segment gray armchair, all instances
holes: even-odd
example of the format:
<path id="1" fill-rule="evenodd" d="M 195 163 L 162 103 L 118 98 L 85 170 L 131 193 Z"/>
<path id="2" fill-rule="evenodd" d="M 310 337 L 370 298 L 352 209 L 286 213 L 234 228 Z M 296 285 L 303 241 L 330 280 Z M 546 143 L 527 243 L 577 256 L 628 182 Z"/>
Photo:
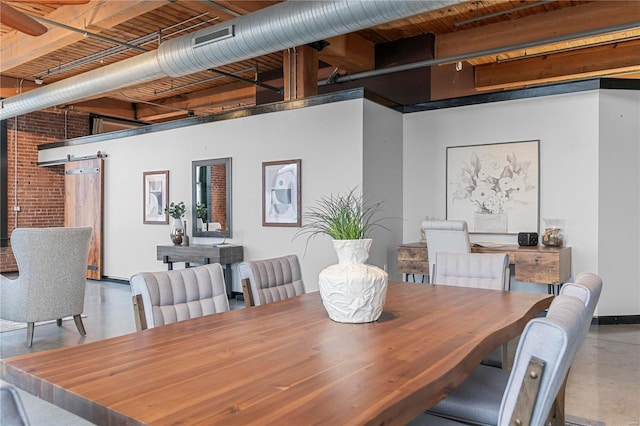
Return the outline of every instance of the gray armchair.
<path id="1" fill-rule="evenodd" d="M 243 262 L 238 265 L 238 272 L 242 281 L 245 304 L 247 307 L 275 302 L 281 300 L 300 295 L 305 293 L 301 270 L 297 255 L 288 255 L 282 257 L 253 261 L 249 261 Z"/>
<path id="2" fill-rule="evenodd" d="M 92 227 L 81 228 L 16 228 L 11 235 L 11 246 L 19 269 L 19 277 L 13 280 L 0 275 L 0 318 L 11 321 L 27 323 L 27 346 L 32 347 L 35 322 L 57 319 L 59 327 L 64 317 L 73 316 L 78 331 L 82 336 L 86 334 L 81 317 L 84 307 L 87 264 Z"/>

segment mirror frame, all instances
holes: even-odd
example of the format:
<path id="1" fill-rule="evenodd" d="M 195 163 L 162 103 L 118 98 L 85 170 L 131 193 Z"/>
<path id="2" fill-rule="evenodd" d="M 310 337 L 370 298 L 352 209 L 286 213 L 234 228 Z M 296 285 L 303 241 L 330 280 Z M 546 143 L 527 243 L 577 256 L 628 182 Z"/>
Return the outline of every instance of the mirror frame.
<path id="1" fill-rule="evenodd" d="M 192 161 L 192 236 L 197 237 L 220 237 L 231 238 L 232 234 L 232 218 L 231 214 L 232 210 L 231 206 L 232 200 L 231 175 L 231 157 L 224 158 Z M 196 228 L 197 221 L 196 204 L 197 197 L 196 178 L 196 171 L 198 166 L 207 166 L 218 165 L 223 163 L 226 167 L 226 210 L 227 228 L 225 232 L 207 231 L 197 231 Z"/>

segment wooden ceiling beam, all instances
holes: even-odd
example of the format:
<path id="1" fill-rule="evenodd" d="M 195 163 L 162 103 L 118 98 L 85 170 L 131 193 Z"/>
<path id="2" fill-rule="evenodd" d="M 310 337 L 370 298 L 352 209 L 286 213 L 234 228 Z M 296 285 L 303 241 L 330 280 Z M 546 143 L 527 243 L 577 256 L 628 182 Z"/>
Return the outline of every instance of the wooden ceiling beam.
<path id="1" fill-rule="evenodd" d="M 477 27 L 436 36 L 435 51 L 436 58 L 447 58 L 485 50 L 502 48 L 549 38 L 573 34 L 599 28 L 605 28 L 618 25 L 640 22 L 640 2 L 598 1 L 566 8 L 549 12 Z M 601 36 L 580 42 L 584 45 L 588 43 L 600 42 L 605 39 Z M 629 36 L 622 31 L 614 37 L 621 38 Z M 527 53 L 536 52 L 528 47 Z"/>
<path id="2" fill-rule="evenodd" d="M 94 0 L 87 4 L 61 7 L 47 15 L 46 19 L 68 25 L 77 28 L 84 28 L 86 18 L 87 30 L 96 33 L 127 21 L 165 5 L 164 1 L 125 1 Z M 47 33 L 36 38 L 17 32 L 10 33 L 3 35 L 2 44 L 0 48 L 0 72 L 4 72 L 62 48 L 82 39 L 82 34 L 56 27 L 50 29 Z"/>
<path id="3" fill-rule="evenodd" d="M 0 76 L 0 98 L 7 98 L 41 87 L 33 82 L 28 80 L 24 80 L 20 84 L 20 79 L 13 77 L 4 76 Z"/>
<path id="4" fill-rule="evenodd" d="M 134 120 L 136 117 L 134 105 L 130 102 L 109 98 L 99 98 L 73 104 L 71 106 L 73 110 L 93 113 L 107 116 L 115 118 Z"/>
<path id="5" fill-rule="evenodd" d="M 155 121 L 177 116 L 185 115 L 185 112 L 190 110 L 207 109 L 228 106 L 236 106 L 239 104 L 255 104 L 256 87 L 247 85 L 246 83 L 239 82 L 215 87 L 211 89 L 198 91 L 187 95 L 156 101 L 154 103 L 159 105 L 138 104 L 137 109 L 137 115 L 136 119 L 143 121 Z"/>
<path id="6" fill-rule="evenodd" d="M 596 77 L 606 75 L 625 73 L 640 72 L 640 40 L 611 44 L 548 55 L 485 65 L 475 67 L 475 82 L 476 90 L 482 91 L 522 87 L 527 85 Z"/>
<path id="7" fill-rule="evenodd" d="M 217 0 L 215 3 L 227 8 L 241 15 L 245 15 L 256 11 L 269 6 L 273 4 L 279 3 L 281 1 L 272 1 L 268 5 L 264 0 L 254 1 L 247 0 L 239 1 L 234 1 Z"/>
<path id="8" fill-rule="evenodd" d="M 355 33 L 351 33 L 326 39 L 330 44 L 318 53 L 318 58 L 322 61 L 337 67 L 349 73 L 354 73 L 373 70 L 375 66 L 375 47 L 374 43 L 365 39 L 361 36 Z"/>

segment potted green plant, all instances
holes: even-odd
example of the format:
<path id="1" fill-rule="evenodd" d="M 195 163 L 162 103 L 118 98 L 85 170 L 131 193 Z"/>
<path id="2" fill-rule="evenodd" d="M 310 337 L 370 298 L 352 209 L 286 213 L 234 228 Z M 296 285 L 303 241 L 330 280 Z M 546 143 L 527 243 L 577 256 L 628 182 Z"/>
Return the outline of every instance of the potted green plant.
<path id="1" fill-rule="evenodd" d="M 324 196 L 313 206 L 308 209 L 303 216 L 307 221 L 296 234 L 297 236 L 306 234 L 309 239 L 324 233 L 336 240 L 352 240 L 367 239 L 374 228 L 378 227 L 387 229 L 380 223 L 384 218 L 374 218 L 381 209 L 382 202 L 372 203 L 365 201 L 362 195 L 357 192 L 356 187 L 343 194 Z"/>
<path id="2" fill-rule="evenodd" d="M 362 195 L 354 188 L 343 194 L 324 196 L 313 206 L 308 209 L 302 217 L 308 220 L 294 236 L 307 235 L 307 242 L 318 235 L 325 234 L 333 238 L 333 244 L 338 256 L 338 264 L 327 267 L 319 274 L 319 287 L 324 306 L 330 318 L 337 322 L 356 323 L 372 322 L 378 319 L 382 312 L 386 294 L 388 275 L 385 271 L 375 266 L 363 263 L 368 259 L 372 240 L 369 233 L 376 227 L 387 229 L 380 222 L 385 218 L 378 218 L 377 214 L 381 209 L 382 202 L 372 203 L 365 201 Z"/>
<path id="3" fill-rule="evenodd" d="M 171 202 L 167 208 L 165 206 L 164 213 L 169 215 L 172 219 L 170 235 L 172 242 L 176 245 L 181 245 L 185 231 L 182 220 L 186 212 L 186 208 L 185 203 L 181 201 L 178 203 Z"/>

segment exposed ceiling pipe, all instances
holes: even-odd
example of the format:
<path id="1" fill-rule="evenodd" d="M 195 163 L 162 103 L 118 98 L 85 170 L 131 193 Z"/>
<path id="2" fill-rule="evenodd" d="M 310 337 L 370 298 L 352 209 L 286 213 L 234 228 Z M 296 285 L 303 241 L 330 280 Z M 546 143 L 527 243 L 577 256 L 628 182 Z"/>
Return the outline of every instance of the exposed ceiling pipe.
<path id="1" fill-rule="evenodd" d="M 339 83 L 383 75 L 436 65 L 440 65 L 479 57 L 495 55 L 506 52 L 538 46 L 605 34 L 633 29 L 640 28 L 640 21 L 624 24 L 559 36 L 506 46 L 467 53 L 444 58 L 438 58 L 390 67 L 343 76 L 335 78 L 331 81 L 328 79 L 318 81 L 318 86 L 334 83 Z"/>
<path id="2" fill-rule="evenodd" d="M 465 1 L 463 0 L 438 0 L 408 1 L 386 0 L 362 1 L 287 1 L 163 43 L 156 50 L 66 79 L 1 101 L 0 120 L 106 93 L 114 90 L 167 76 L 178 77 L 302 45 L 315 41 L 348 33 Z M 232 29 L 233 36 L 193 47 L 200 41 L 228 28 Z"/>
<path id="3" fill-rule="evenodd" d="M 53 69 L 49 69 L 29 74 L 25 78 L 36 76 L 41 78 L 48 77 L 64 72 L 72 70 L 78 67 L 108 58 L 118 54 L 126 50 L 128 45 L 140 46 L 141 47 L 151 43 L 158 43 L 158 30 L 130 41 L 122 46 L 116 46 L 72 61 L 58 66 Z M 188 31 L 220 19 L 219 17 L 211 18 L 203 22 L 200 22 L 167 34 L 167 31 L 179 26 L 200 18 L 210 13 L 206 12 L 201 14 L 164 28 L 160 30 L 165 38 L 176 36 L 181 33 Z M 149 49 L 143 49 L 144 53 Z"/>
<path id="4" fill-rule="evenodd" d="M 35 19 L 48 24 L 54 26 L 73 32 L 79 33 L 86 37 L 94 38 L 98 40 L 104 41 L 108 43 L 117 45 L 125 47 L 131 49 L 138 50 L 142 52 L 147 52 L 148 50 L 143 48 L 136 45 L 130 44 L 94 33 L 87 31 L 84 29 L 80 29 L 73 27 L 64 24 L 49 20 L 40 16 L 27 14 L 29 16 Z"/>

